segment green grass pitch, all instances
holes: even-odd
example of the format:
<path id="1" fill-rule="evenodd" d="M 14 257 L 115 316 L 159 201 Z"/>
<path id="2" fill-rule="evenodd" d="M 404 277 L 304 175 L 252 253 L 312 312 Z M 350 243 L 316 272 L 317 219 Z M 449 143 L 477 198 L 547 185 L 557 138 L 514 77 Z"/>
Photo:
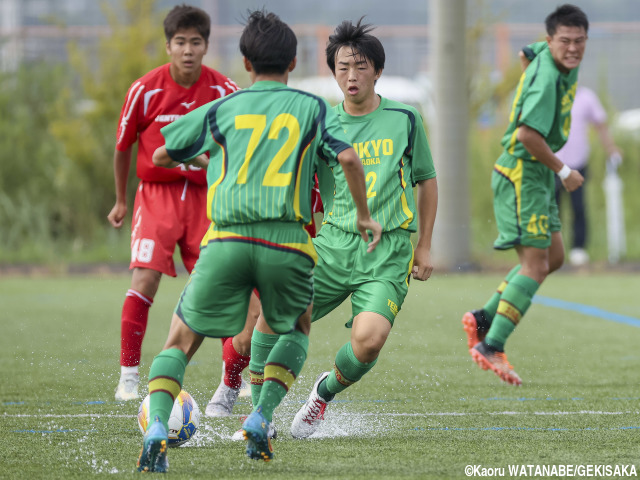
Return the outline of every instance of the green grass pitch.
<path id="1" fill-rule="evenodd" d="M 294 414 L 304 401 L 317 374 L 331 367 L 336 350 L 348 339 L 349 331 L 342 327 L 351 308 L 346 304 L 313 326 L 308 359 L 301 374 L 275 416 L 280 438 L 274 441 L 275 460 L 268 464 L 247 459 L 243 442 L 232 442 L 229 437 L 241 426 L 240 417 L 250 412 L 249 400 L 242 400 L 228 419 L 203 419 L 198 433 L 190 444 L 169 451 L 169 479 L 273 478 L 398 479 L 465 478 L 466 465 L 505 470 L 503 478 L 510 478 L 508 465 L 622 465 L 640 470 L 639 430 L 640 312 L 640 275 L 610 273 L 582 274 L 559 272 L 546 280 L 529 312 L 506 346 L 509 359 L 523 379 L 522 388 L 503 384 L 493 373 L 480 370 L 469 357 L 460 320 L 466 310 L 480 307 L 502 279 L 499 274 L 436 274 L 426 283 L 414 282 L 376 367 L 363 380 L 337 397 L 327 410 L 325 423 L 311 440 L 293 440 L 287 431 Z M 0 387 L 1 417 L 0 478 L 42 479 L 137 478 L 134 468 L 142 441 L 135 417 L 139 403 L 116 403 L 113 396 L 118 377 L 120 310 L 131 277 L 127 275 L 55 277 L 5 277 L 0 280 L 0 306 L 3 320 L 0 341 Z M 141 373 L 145 381 L 153 356 L 163 347 L 173 307 L 187 277 L 164 278 L 152 310 L 143 350 Z M 187 369 L 184 385 L 203 410 L 220 379 L 221 349 L 219 340 L 207 339 Z"/>

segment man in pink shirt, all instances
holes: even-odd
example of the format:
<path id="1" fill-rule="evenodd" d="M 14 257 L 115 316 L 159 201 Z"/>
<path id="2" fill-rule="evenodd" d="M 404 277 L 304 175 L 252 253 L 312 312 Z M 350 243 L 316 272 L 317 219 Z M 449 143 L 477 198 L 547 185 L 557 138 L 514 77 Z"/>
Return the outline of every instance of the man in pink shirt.
<path id="1" fill-rule="evenodd" d="M 557 157 L 569 167 L 580 172 L 586 180 L 590 153 L 589 132 L 589 125 L 593 125 L 605 150 L 612 161 L 620 162 L 621 158 L 619 150 L 613 140 L 607 127 L 607 114 L 597 96 L 593 91 L 588 88 L 579 86 L 577 90 L 571 113 L 571 126 L 568 140 L 561 150 L 556 153 Z M 569 256 L 570 263 L 575 266 L 580 266 L 588 263 L 589 258 L 585 248 L 587 235 L 587 223 L 584 194 L 584 188 L 569 193 L 573 215 L 573 235 L 572 246 Z M 564 189 L 558 177 L 556 177 L 556 198 L 559 206 L 562 193 Z"/>

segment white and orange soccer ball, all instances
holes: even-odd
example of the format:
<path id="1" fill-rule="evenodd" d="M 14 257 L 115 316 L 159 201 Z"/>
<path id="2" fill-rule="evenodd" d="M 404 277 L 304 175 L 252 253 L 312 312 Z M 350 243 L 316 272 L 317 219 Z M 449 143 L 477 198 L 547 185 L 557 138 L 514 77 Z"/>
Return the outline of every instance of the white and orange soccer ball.
<path id="1" fill-rule="evenodd" d="M 180 446 L 189 440 L 196 432 L 199 426 L 201 413 L 198 405 L 191 395 L 184 390 L 182 390 L 175 400 L 168 422 L 168 446 L 173 447 Z M 149 414 L 149 395 L 147 395 L 139 407 L 138 416 L 138 424 L 140 429 L 144 434 L 150 421 Z"/>

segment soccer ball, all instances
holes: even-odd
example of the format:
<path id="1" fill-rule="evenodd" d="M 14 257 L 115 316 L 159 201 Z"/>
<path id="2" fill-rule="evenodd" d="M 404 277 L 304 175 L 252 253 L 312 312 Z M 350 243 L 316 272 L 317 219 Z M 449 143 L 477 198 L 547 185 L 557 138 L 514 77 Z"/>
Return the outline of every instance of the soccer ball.
<path id="1" fill-rule="evenodd" d="M 182 390 L 175 400 L 168 422 L 168 447 L 176 447 L 181 445 L 188 441 L 196 432 L 200 422 L 200 417 L 201 413 L 197 403 L 186 391 Z M 149 403 L 150 395 L 147 395 L 139 407 L 138 416 L 138 425 L 143 434 L 144 434 L 150 421 L 149 414 Z"/>

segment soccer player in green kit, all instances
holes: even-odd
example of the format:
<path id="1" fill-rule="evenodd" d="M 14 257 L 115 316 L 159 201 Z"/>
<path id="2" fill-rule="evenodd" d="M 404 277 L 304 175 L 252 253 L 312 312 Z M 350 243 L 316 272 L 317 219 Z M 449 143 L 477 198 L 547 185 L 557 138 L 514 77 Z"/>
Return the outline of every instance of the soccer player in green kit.
<path id="1" fill-rule="evenodd" d="M 369 33 L 371 26 L 344 21 L 331 36 L 326 51 L 327 61 L 344 95 L 344 102 L 334 107 L 344 130 L 359 154 L 365 173 L 367 189 L 367 201 L 373 218 L 382 225 L 383 233 L 375 252 L 368 254 L 359 241 L 356 226 L 356 206 L 348 194 L 344 172 L 338 167 L 323 166 L 317 173 L 325 212 L 322 227 L 314 242 L 320 260 L 314 271 L 315 296 L 312 316 L 314 321 L 321 319 L 351 295 L 352 316 L 347 324 L 351 329 L 351 339 L 336 354 L 334 371 L 322 373 L 316 381 L 308 401 L 296 415 L 291 427 L 291 434 L 297 438 L 307 437 L 315 431 L 323 418 L 327 404 L 334 396 L 362 378 L 375 364 L 405 298 L 411 276 L 418 280 L 427 280 L 432 272 L 430 247 L 437 206 L 437 186 L 434 168 L 421 116 L 415 108 L 378 96 L 375 91 L 375 83 L 382 73 L 385 60 L 384 49 L 379 40 Z M 264 322 L 260 318 L 252 339 L 252 358 L 249 366 L 252 382 L 252 396 L 259 390 L 261 367 L 259 363 L 278 336 L 264 329 Z M 417 230 L 418 240 L 414 251 L 410 237 Z M 417 184 L 417 213 L 413 188 Z"/>
<path id="2" fill-rule="evenodd" d="M 247 453 L 250 458 L 269 460 L 273 457 L 268 431 L 273 409 L 280 403 L 303 366 L 307 353 L 313 295 L 313 270 L 317 256 L 309 235 L 303 227 L 311 221 L 311 192 L 317 167 L 323 163 L 333 168 L 341 164 L 358 212 L 356 224 L 359 239 L 370 242 L 363 249 L 372 252 L 380 240 L 381 226 L 371 218 L 366 201 L 366 186 L 360 159 L 347 141 L 336 115 L 324 99 L 286 86 L 289 72 L 295 68 L 297 40 L 292 30 L 274 14 L 259 10 L 250 13 L 240 40 L 240 49 L 252 81 L 251 87 L 205 105 L 162 129 L 166 144 L 153 154 L 155 165 L 171 168 L 181 163 L 207 164 L 206 151 L 210 154 L 207 170 L 207 213 L 212 223 L 201 244 L 201 254 L 176 306 L 165 348 L 154 359 L 149 374 L 150 416 L 152 420 L 145 434 L 138 465 L 140 471 L 167 472 L 167 421 L 176 396 L 180 392 L 187 363 L 205 338 L 233 336 L 242 330 L 251 294 L 254 288 L 258 290 L 266 323 L 280 335 L 268 358 L 261 395 L 243 426 L 248 443 Z"/>
<path id="3" fill-rule="evenodd" d="M 564 259 L 564 249 L 554 191 L 555 185 L 554 175 L 558 175 L 567 191 L 574 191 L 582 185 L 584 179 L 580 173 L 563 164 L 554 153 L 562 147 L 567 139 L 571 122 L 570 114 L 577 87 L 578 68 L 584 53 L 588 36 L 588 18 L 580 8 L 567 4 L 559 7 L 546 18 L 547 41 L 531 45 L 523 50 L 530 62 L 523 73 L 516 91 L 507 130 L 502 140 L 503 152 L 495 164 L 492 176 L 492 188 L 494 195 L 494 210 L 499 234 L 493 248 L 504 250 L 515 248 L 520 262 L 513 268 L 483 308 L 465 313 L 462 320 L 472 358 L 484 370 L 490 369 L 504 381 L 519 386 L 522 380 L 507 360 L 504 350 L 506 341 L 528 309 L 538 288 L 548 275 L 562 266 Z"/>

